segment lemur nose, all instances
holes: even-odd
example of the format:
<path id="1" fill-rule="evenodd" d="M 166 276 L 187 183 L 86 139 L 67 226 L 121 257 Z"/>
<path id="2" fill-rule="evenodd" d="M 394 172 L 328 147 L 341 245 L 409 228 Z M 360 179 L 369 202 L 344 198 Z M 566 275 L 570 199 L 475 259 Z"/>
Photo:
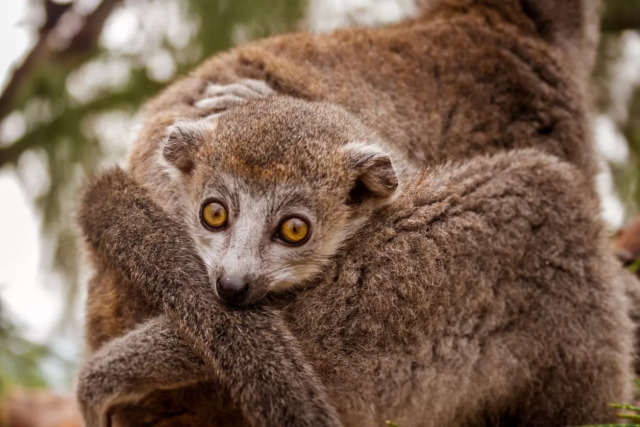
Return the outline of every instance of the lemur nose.
<path id="1" fill-rule="evenodd" d="M 250 285 L 245 278 L 236 276 L 223 276 L 217 280 L 217 292 L 219 297 L 224 301 L 228 303 L 239 303 L 247 293 Z"/>

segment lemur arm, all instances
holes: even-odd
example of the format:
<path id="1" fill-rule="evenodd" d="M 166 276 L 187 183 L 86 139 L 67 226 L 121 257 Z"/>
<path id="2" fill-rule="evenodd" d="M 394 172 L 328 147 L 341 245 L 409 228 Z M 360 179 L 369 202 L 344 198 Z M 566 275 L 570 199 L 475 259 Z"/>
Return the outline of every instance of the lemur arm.
<path id="1" fill-rule="evenodd" d="M 152 201 L 146 190 L 138 185 L 120 169 L 112 169 L 88 184 L 81 200 L 78 218 L 86 243 L 96 258 L 107 267 L 118 270 L 127 280 L 136 285 L 149 304 L 163 310 L 204 362 L 212 374 L 228 387 L 231 397 L 237 402 L 248 421 L 255 425 L 335 426 L 340 424 L 334 409 L 329 403 L 322 384 L 306 361 L 294 338 L 276 313 L 260 307 L 243 310 L 226 307 L 218 302 L 203 264 L 196 252 L 193 243 L 183 226 L 172 219 Z"/>
<path id="2" fill-rule="evenodd" d="M 211 372 L 166 316 L 159 316 L 150 320 L 123 336 L 111 341 L 94 354 L 82 368 L 78 376 L 77 396 L 85 423 L 90 427 L 96 426 L 107 427 L 111 425 L 111 412 L 118 404 L 134 403 L 155 390 L 176 388 L 197 383 L 211 378 Z"/>
<path id="3" fill-rule="evenodd" d="M 229 108 L 247 103 L 251 99 L 262 98 L 277 93 L 267 85 L 264 81 L 252 79 L 242 79 L 237 82 L 227 85 L 209 84 L 205 90 L 203 98 L 196 102 L 195 106 L 201 109 L 208 110 L 214 112 L 220 112 Z"/>

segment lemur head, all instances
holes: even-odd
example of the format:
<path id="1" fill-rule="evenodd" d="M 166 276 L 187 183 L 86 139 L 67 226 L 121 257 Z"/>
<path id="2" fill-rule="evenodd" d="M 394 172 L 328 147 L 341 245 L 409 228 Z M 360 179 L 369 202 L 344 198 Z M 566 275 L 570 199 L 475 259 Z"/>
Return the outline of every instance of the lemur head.
<path id="1" fill-rule="evenodd" d="M 302 284 L 320 271 L 346 238 L 355 233 L 374 210 L 394 195 L 399 182 L 390 157 L 375 144 L 376 137 L 352 116 L 339 107 L 279 96 L 251 102 L 229 110 L 218 116 L 176 123 L 168 129 L 162 157 L 170 164 L 172 179 L 182 186 L 185 199 L 181 202 L 194 238 L 219 297 L 228 303 L 243 304 L 255 302 L 270 292 L 282 290 Z"/>

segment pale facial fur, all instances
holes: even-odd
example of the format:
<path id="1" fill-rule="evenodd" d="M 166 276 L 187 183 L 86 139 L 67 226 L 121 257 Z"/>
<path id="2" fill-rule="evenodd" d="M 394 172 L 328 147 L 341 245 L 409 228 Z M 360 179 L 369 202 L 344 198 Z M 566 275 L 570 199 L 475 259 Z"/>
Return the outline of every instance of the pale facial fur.
<path id="1" fill-rule="evenodd" d="M 224 276 L 245 278 L 252 288 L 250 300 L 257 300 L 268 292 L 281 291 L 303 283 L 314 276 L 337 250 L 347 234 L 347 212 L 333 216 L 330 225 L 319 218 L 324 214 L 319 214 L 312 204 L 305 202 L 306 196 L 296 193 L 294 189 L 274 188 L 271 193 L 257 194 L 251 191 L 251 184 L 229 175 L 215 176 L 202 192 L 202 196 L 193 200 L 188 221 L 200 255 L 207 266 L 212 283 Z M 282 221 L 290 217 L 299 217 L 305 219 L 309 225 L 309 238 L 298 246 L 287 243 L 278 237 L 278 228 Z M 227 206 L 228 218 L 226 226 L 216 230 L 207 229 L 202 223 L 200 213 L 202 204 L 209 200 L 215 200 Z"/>

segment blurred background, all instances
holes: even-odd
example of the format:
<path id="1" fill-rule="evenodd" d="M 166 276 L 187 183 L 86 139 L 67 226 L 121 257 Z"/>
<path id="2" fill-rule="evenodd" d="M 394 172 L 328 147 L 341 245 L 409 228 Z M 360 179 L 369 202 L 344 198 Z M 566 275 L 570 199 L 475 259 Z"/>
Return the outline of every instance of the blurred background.
<path id="1" fill-rule="evenodd" d="M 377 25 L 400 19 L 414 10 L 413 0 L 75 0 L 3 0 L 0 4 L 0 403 L 0 426 L 10 404 L 29 408 L 41 401 L 56 406 L 56 395 L 68 394 L 73 384 L 73 375 L 83 354 L 82 333 L 83 286 L 89 275 L 81 255 L 74 226 L 73 213 L 79 186 L 86 175 L 104 166 L 125 163 L 140 105 L 175 77 L 182 74 L 211 53 L 273 33 L 293 30 L 326 31 L 340 26 Z M 630 224 L 637 214 L 640 196 L 640 0 L 605 0 L 602 18 L 603 35 L 593 79 L 594 109 L 593 129 L 602 169 L 598 182 L 604 216 L 614 241 L 617 232 Z M 640 251 L 640 240 L 627 237 L 632 258 Z M 43 388 L 51 392 L 32 392 Z"/>

